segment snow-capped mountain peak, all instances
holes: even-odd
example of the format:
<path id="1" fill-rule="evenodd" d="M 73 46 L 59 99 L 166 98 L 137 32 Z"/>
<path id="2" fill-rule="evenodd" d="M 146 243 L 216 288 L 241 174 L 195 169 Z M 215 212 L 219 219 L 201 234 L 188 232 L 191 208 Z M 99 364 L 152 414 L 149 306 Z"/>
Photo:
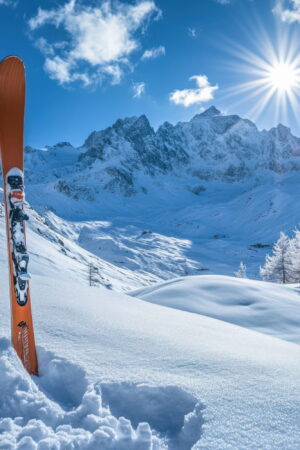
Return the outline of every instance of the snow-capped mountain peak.
<path id="1" fill-rule="evenodd" d="M 200 114 L 199 115 L 199 116 L 206 117 L 212 117 L 220 115 L 221 113 L 216 107 L 212 105 L 212 106 L 207 109 Z"/>
<path id="2" fill-rule="evenodd" d="M 52 147 L 54 148 L 58 148 L 73 147 L 73 146 L 70 142 L 64 141 L 60 142 L 59 142 Z"/>
<path id="3" fill-rule="evenodd" d="M 93 199 L 100 190 L 127 196 L 152 191 L 159 182 L 162 191 L 172 183 L 175 190 L 189 190 L 193 192 L 199 184 L 211 181 L 237 182 L 264 177 L 262 171 L 273 173 L 291 172 L 300 169 L 300 139 L 292 135 L 289 129 L 281 125 L 268 131 L 259 131 L 253 122 L 235 115 L 223 115 L 216 107 L 212 106 L 204 112 L 195 116 L 188 122 L 180 122 L 175 125 L 166 122 L 155 132 L 145 115 L 131 117 L 117 120 L 113 125 L 103 130 L 92 132 L 81 147 L 76 149 L 66 142 L 61 142 L 50 148 L 54 157 L 42 155 L 42 151 L 27 151 L 28 162 L 25 167 L 39 164 L 46 158 L 52 169 L 48 176 L 53 179 L 58 190 L 75 198 Z"/>

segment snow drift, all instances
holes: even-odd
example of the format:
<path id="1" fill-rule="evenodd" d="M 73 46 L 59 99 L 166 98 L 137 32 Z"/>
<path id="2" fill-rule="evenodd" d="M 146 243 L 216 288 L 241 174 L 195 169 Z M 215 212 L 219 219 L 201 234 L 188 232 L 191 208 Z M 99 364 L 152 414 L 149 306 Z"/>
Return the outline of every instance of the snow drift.
<path id="1" fill-rule="evenodd" d="M 285 286 L 272 283 L 261 282 L 253 280 L 213 275 L 176 278 L 175 279 L 133 291 L 129 294 L 150 302 L 219 319 L 294 342 L 300 343 L 300 286 Z"/>

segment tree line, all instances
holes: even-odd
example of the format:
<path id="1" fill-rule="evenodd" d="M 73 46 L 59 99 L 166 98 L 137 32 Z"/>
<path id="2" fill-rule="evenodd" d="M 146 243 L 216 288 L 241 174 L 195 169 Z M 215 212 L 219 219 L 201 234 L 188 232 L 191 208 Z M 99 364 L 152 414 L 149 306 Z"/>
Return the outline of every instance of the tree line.
<path id="1" fill-rule="evenodd" d="M 260 273 L 263 279 L 267 281 L 271 281 L 284 284 L 289 283 L 300 283 L 300 230 L 296 229 L 292 237 L 288 237 L 285 233 L 281 232 L 279 238 L 273 247 L 273 251 L 271 255 L 267 255 L 264 266 L 260 268 Z"/>
<path id="2" fill-rule="evenodd" d="M 300 283 L 300 230 L 295 229 L 292 237 L 287 236 L 284 232 L 281 232 L 278 240 L 274 243 L 272 254 L 267 254 L 266 256 L 264 265 L 260 269 L 260 274 L 263 280 L 284 284 L 291 283 Z M 246 265 L 241 261 L 238 271 L 234 273 L 237 278 L 247 278 Z"/>

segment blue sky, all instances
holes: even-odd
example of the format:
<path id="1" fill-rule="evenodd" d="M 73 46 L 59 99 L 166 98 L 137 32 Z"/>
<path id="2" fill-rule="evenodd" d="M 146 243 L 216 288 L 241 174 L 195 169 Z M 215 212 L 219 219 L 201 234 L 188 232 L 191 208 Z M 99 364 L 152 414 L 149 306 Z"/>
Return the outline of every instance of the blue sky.
<path id="1" fill-rule="evenodd" d="M 180 120 L 189 120 L 192 116 L 213 104 L 226 113 L 238 114 L 254 120 L 260 128 L 270 128 L 280 121 L 291 127 L 295 134 L 300 135 L 300 124 L 295 113 L 299 91 L 297 50 L 300 28 L 300 0 L 149 0 L 114 2 L 92 0 L 42 1 L 0 0 L 0 47 L 2 56 L 16 54 L 24 60 L 26 67 L 27 83 L 26 125 L 25 138 L 26 144 L 37 146 L 51 145 L 61 140 L 68 140 L 74 145 L 80 145 L 90 132 L 112 124 L 117 118 L 145 113 L 155 128 L 166 120 L 175 123 Z M 264 85 L 269 76 L 262 75 L 263 70 L 272 70 L 276 56 L 280 53 L 288 68 L 292 67 L 293 85 L 284 109 L 284 93 L 273 88 L 269 101 L 263 99 L 274 86 L 274 75 L 271 88 Z"/>

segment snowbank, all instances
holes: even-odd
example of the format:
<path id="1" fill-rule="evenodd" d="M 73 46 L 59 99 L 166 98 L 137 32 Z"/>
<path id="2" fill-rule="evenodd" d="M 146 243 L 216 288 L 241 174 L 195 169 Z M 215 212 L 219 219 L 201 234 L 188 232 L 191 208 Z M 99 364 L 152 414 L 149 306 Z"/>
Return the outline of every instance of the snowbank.
<path id="1" fill-rule="evenodd" d="M 85 371 L 79 366 L 42 349 L 39 349 L 40 378 L 30 377 L 24 370 L 7 339 L 3 338 L 0 341 L 0 390 L 1 394 L 0 413 L 0 449 L 37 450 L 61 450 L 78 448 L 84 450 L 108 449 L 143 450 L 168 449 L 170 444 L 178 448 L 190 448 L 200 438 L 202 422 L 202 408 L 193 396 L 173 386 L 156 389 L 146 385 L 141 386 L 116 384 L 112 385 L 108 383 L 103 386 L 105 407 L 102 400 L 102 389 L 100 384 L 92 384 L 88 382 Z M 118 414 L 116 418 L 110 411 L 110 401 L 113 405 L 112 410 L 119 413 L 124 411 L 133 418 L 134 428 L 130 420 Z M 151 429 L 149 423 L 139 421 L 139 417 L 145 415 L 150 421 L 156 423 L 158 432 Z M 180 397 L 180 404 L 176 403 Z"/>
<path id="2" fill-rule="evenodd" d="M 213 275 L 195 276 L 175 279 L 130 292 L 131 295 L 150 302 L 219 319 L 294 342 L 300 343 L 300 288 L 296 286 L 286 286 L 253 280 Z"/>

